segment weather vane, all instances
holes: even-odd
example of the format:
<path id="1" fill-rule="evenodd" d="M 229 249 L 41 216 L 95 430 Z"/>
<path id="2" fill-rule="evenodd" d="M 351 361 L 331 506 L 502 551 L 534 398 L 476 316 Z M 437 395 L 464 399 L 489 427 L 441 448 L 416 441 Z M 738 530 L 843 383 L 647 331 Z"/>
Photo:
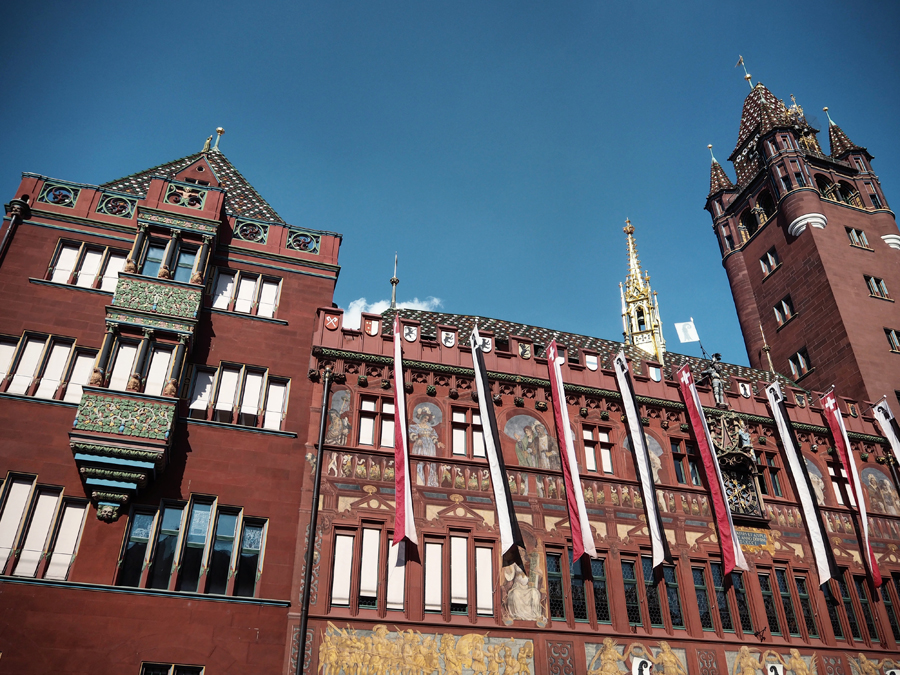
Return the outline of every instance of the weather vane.
<path id="1" fill-rule="evenodd" d="M 742 66 L 745 74 L 744 78 L 748 83 L 752 91 L 753 87 L 751 76 L 747 71 L 742 55 L 739 55 L 739 59 L 735 67 Z"/>

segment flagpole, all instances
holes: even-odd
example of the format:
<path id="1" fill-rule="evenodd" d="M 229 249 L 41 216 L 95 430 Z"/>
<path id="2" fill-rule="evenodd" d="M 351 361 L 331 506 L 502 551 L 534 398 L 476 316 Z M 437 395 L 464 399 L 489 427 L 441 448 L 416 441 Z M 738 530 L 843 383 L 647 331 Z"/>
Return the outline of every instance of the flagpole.
<path id="1" fill-rule="evenodd" d="M 331 384 L 332 372 L 329 365 L 324 370 L 323 387 L 323 393 L 319 434 L 317 448 L 314 483 L 309 526 L 308 531 L 308 544 L 306 552 L 299 635 L 298 642 L 297 667 L 297 675 L 303 675 L 306 639 L 309 609 L 311 577 L 314 554 L 321 481 L 322 467 L 324 459 L 324 443 L 327 415 L 327 407 Z"/>

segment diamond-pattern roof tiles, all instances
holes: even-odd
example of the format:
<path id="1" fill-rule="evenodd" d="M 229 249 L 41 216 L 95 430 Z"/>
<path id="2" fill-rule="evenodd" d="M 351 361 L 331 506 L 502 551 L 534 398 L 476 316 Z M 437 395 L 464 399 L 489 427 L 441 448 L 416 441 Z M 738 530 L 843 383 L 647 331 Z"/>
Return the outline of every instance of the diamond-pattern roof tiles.
<path id="1" fill-rule="evenodd" d="M 711 165 L 710 184 L 710 188 L 709 197 L 721 191 L 726 190 L 733 189 L 734 186 L 721 166 L 716 160 L 713 160 Z"/>
<path id="2" fill-rule="evenodd" d="M 742 112 L 738 140 L 730 158 L 734 163 L 738 185 L 744 185 L 752 179 L 763 166 L 755 147 L 744 147 L 745 143 L 756 133 L 762 135 L 779 126 L 792 126 L 784 104 L 778 99 L 762 84 L 758 83 L 745 100 Z"/>
<path id="3" fill-rule="evenodd" d="M 455 326 L 458 330 L 458 340 L 462 343 L 467 342 L 477 320 L 479 330 L 493 333 L 496 340 L 506 341 L 512 335 L 530 339 L 535 345 L 534 353 L 539 356 L 542 349 L 554 339 L 571 352 L 586 349 L 598 352 L 601 367 L 609 368 L 615 355 L 624 348 L 627 357 L 634 362 L 636 372 L 640 372 L 640 362 L 649 357 L 643 350 L 624 343 L 489 318 L 408 309 L 390 310 L 383 312 L 383 334 L 391 336 L 393 329 L 393 314 L 396 310 L 402 317 L 420 322 L 422 338 L 437 340 L 437 325 Z M 723 364 L 726 373 L 755 382 L 760 381 L 770 382 L 776 380 L 787 386 L 798 388 L 796 384 L 782 375 L 733 364 Z M 709 367 L 710 361 L 667 351 L 666 356 L 665 377 L 670 380 L 674 373 L 686 363 L 690 363 L 692 370 L 699 372 Z"/>
<path id="4" fill-rule="evenodd" d="M 205 153 L 199 152 L 101 185 L 101 187 L 137 195 L 146 195 L 152 176 L 173 176 L 204 155 L 216 175 L 222 188 L 227 188 L 226 201 L 226 210 L 234 215 L 283 224 L 286 223 L 220 151 L 214 150 Z"/>
<path id="5" fill-rule="evenodd" d="M 831 152 L 831 156 L 835 159 L 840 159 L 848 153 L 854 150 L 862 149 L 850 140 L 845 133 L 838 125 L 831 123 L 829 126 L 829 139 Z"/>

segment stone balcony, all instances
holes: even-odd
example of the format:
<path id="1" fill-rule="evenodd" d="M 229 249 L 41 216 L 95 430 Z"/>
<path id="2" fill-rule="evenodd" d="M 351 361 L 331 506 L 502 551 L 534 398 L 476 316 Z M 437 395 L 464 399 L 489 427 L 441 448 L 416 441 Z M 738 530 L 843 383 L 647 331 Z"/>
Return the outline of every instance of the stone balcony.
<path id="1" fill-rule="evenodd" d="M 180 333 L 192 333 L 199 313 L 202 299 L 203 287 L 193 284 L 120 272 L 112 304 L 107 307 L 107 320 L 144 327 L 162 329 Z"/>
<path id="2" fill-rule="evenodd" d="M 111 391 L 101 388 L 86 386 L 69 437 L 76 464 L 87 492 L 97 507 L 98 517 L 104 520 L 115 520 L 120 514 L 120 509 L 141 489 L 147 486 L 166 467 L 172 433 L 177 415 L 177 399 L 158 397 L 133 392 Z"/>

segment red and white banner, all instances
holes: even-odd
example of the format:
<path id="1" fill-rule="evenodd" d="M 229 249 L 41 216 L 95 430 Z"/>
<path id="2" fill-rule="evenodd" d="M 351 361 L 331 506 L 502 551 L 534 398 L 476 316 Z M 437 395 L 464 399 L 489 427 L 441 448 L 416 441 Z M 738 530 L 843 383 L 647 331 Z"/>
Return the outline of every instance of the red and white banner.
<path id="1" fill-rule="evenodd" d="M 402 545 L 398 553 L 398 565 L 404 565 L 405 560 L 418 560 L 418 542 L 413 513 L 408 445 L 407 420 L 402 362 L 402 345 L 399 315 L 395 313 L 393 325 L 394 360 L 393 377 L 394 407 L 395 497 L 396 508 L 393 541 L 394 545 Z"/>
<path id="2" fill-rule="evenodd" d="M 677 373 L 678 382 L 703 464 L 709 485 L 721 548 L 725 575 L 729 574 L 736 568 L 749 570 L 738 540 L 730 510 L 727 504 L 725 486 L 703 410 L 689 365 L 685 364 Z"/>
<path id="3" fill-rule="evenodd" d="M 821 397 L 821 401 L 823 405 L 823 415 L 830 430 L 835 444 L 835 448 L 844 470 L 850 478 L 850 484 L 859 512 L 859 518 L 863 533 L 863 544 L 865 548 L 865 557 L 875 586 L 880 587 L 882 583 L 881 575 L 869 541 L 868 523 L 864 492 L 856 465 L 850 453 L 850 445 L 843 419 L 833 390 Z"/>
<path id="4" fill-rule="evenodd" d="M 547 349 L 547 359 L 552 395 L 553 410 L 566 493 L 566 497 L 573 547 L 573 560 L 577 561 L 586 553 L 593 558 L 598 558 L 584 500 L 584 495 L 577 464 L 577 460 L 565 396 L 560 366 L 564 359 L 559 357 L 557 344 L 553 339 Z"/>

